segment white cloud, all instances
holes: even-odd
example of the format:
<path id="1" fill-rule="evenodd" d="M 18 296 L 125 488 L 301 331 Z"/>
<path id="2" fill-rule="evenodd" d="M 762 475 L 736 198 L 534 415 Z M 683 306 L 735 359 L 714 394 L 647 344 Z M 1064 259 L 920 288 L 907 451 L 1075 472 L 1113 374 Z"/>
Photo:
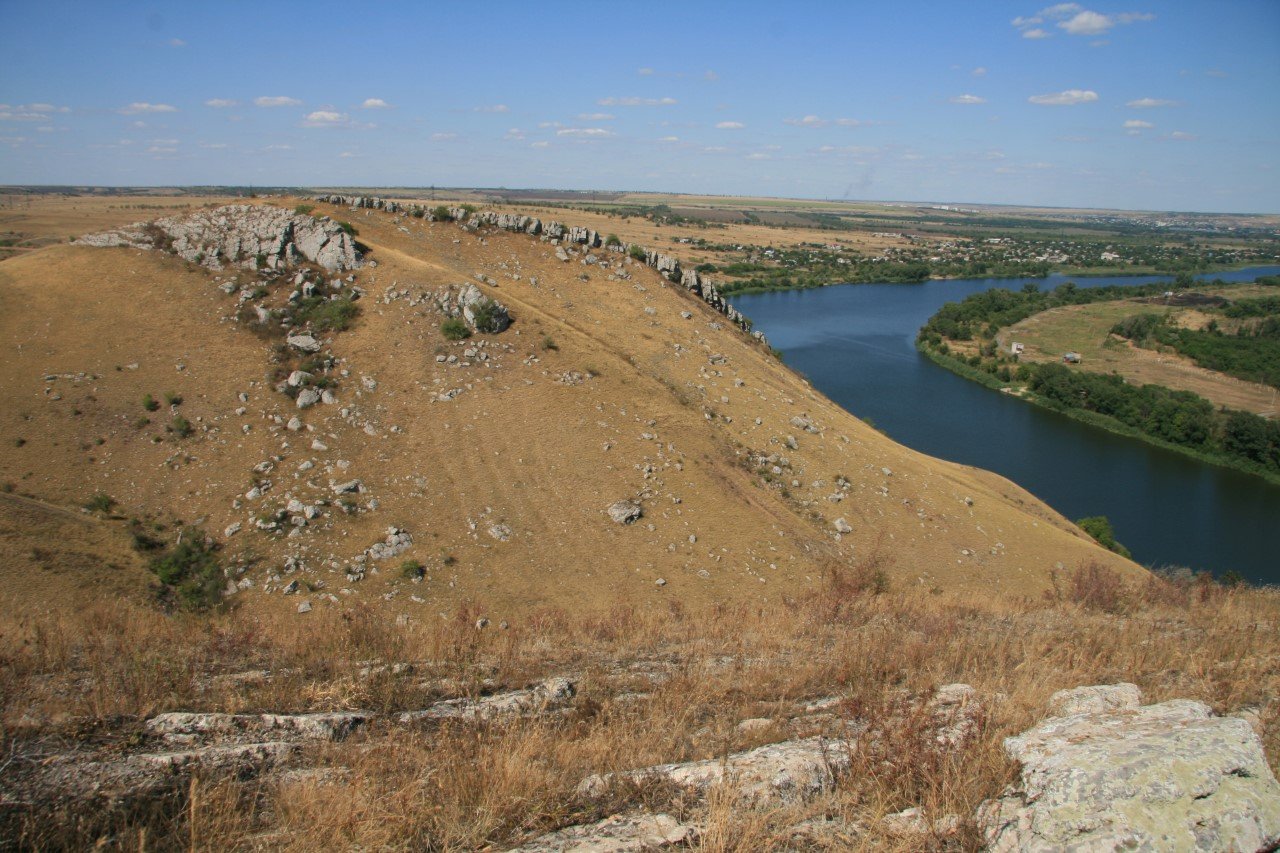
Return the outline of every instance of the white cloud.
<path id="1" fill-rule="evenodd" d="M 986 99 L 972 94 L 963 94 L 949 99 L 950 103 L 965 105 L 976 105 L 986 103 Z"/>
<path id="2" fill-rule="evenodd" d="M 745 124 L 735 121 L 721 121 L 714 126 L 718 129 L 726 129 L 730 130 L 743 129 Z"/>
<path id="3" fill-rule="evenodd" d="M 676 143 L 680 141 L 679 137 L 675 136 L 666 136 L 658 139 L 658 141 L 662 143 Z"/>
<path id="4" fill-rule="evenodd" d="M 1199 138 L 1194 134 L 1182 131 L 1175 131 L 1168 135 L 1170 139 L 1184 141 L 1190 141 Z"/>
<path id="5" fill-rule="evenodd" d="M 169 45 L 173 47 L 184 47 L 187 43 L 183 40 L 179 38 L 171 38 L 168 42 Z"/>
<path id="6" fill-rule="evenodd" d="M 362 103 L 361 108 L 366 109 L 388 109 L 393 106 L 381 98 L 368 98 Z"/>
<path id="7" fill-rule="evenodd" d="M 706 70 L 703 75 L 703 79 L 710 82 L 714 82 L 719 80 L 719 75 L 715 71 L 711 70 Z"/>
<path id="8" fill-rule="evenodd" d="M 1041 27 L 1049 22 L 1055 22 L 1056 27 L 1070 35 L 1079 36 L 1096 36 L 1104 34 L 1116 26 L 1140 22 L 1148 22 L 1156 19 L 1154 14 L 1142 12 L 1129 12 L 1114 14 L 1106 14 L 1085 8 L 1078 3 L 1068 2 L 1050 6 L 1031 16 L 1018 16 L 1011 21 L 1012 26 L 1022 31 L 1022 38 L 1041 39 L 1050 37 L 1051 33 Z"/>
<path id="9" fill-rule="evenodd" d="M 173 154 L 177 152 L 177 149 L 173 147 L 157 146 L 152 146 L 146 149 L 145 153 L 152 154 Z"/>
<path id="10" fill-rule="evenodd" d="M 524 140 L 526 137 L 525 132 L 519 128 L 510 128 L 503 138 L 509 140 Z"/>
<path id="11" fill-rule="evenodd" d="M 751 160 L 767 160 L 771 159 L 769 154 L 761 152 L 755 152 L 747 155 L 746 159 Z"/>
<path id="12" fill-rule="evenodd" d="M 1171 100 L 1151 98 L 1147 97 L 1127 102 L 1126 106 L 1130 108 L 1139 109 L 1144 109 L 1164 107 L 1177 105 L 1177 102 Z"/>
<path id="13" fill-rule="evenodd" d="M 311 127 L 329 127 L 347 124 L 350 122 L 348 114 L 338 112 L 331 110 L 318 110 L 310 113 L 306 116 L 302 126 Z"/>
<path id="14" fill-rule="evenodd" d="M 656 98 L 626 97 L 611 97 L 600 98 L 597 102 L 599 106 L 665 106 L 677 104 L 676 99 L 670 97 Z"/>
<path id="15" fill-rule="evenodd" d="M 1153 128 L 1154 124 L 1146 121 L 1134 119 L 1124 121 L 1123 126 L 1126 129 L 1144 129 Z"/>
<path id="16" fill-rule="evenodd" d="M 537 141 L 532 143 L 530 147 L 535 148 L 546 148 L 551 144 L 547 141 Z"/>
<path id="17" fill-rule="evenodd" d="M 729 149 L 724 146 L 707 146 L 702 149 L 702 153 L 726 153 Z"/>
<path id="18" fill-rule="evenodd" d="M 826 127 L 830 122 L 815 115 L 807 115 L 799 119 L 793 118 L 784 119 L 784 123 L 795 126 L 815 128 Z"/>
<path id="19" fill-rule="evenodd" d="M 538 127 L 541 129 L 551 129 L 563 127 L 563 123 L 556 121 L 544 121 L 539 123 Z"/>
<path id="20" fill-rule="evenodd" d="M 458 138 L 458 134 L 455 132 L 434 132 L 429 138 L 433 141 L 443 141 L 452 140 Z"/>
<path id="21" fill-rule="evenodd" d="M 835 124 L 839 126 L 850 127 L 859 127 L 880 124 L 878 121 L 865 121 L 856 119 L 844 118 L 839 118 L 835 120 Z"/>
<path id="22" fill-rule="evenodd" d="M 201 142 L 198 146 L 204 149 L 217 150 L 225 149 L 228 147 L 227 143 L 213 143 Z"/>
<path id="23" fill-rule="evenodd" d="M 144 102 L 134 102 L 127 106 L 118 110 L 119 114 L 130 115 L 146 113 L 168 113 L 177 111 L 176 107 L 166 104 L 155 104 Z"/>
<path id="24" fill-rule="evenodd" d="M 293 150 L 293 146 L 288 144 L 273 144 L 271 145 L 265 146 L 264 151 L 286 151 Z"/>
<path id="25" fill-rule="evenodd" d="M 1032 103 L 1042 105 L 1073 105 L 1091 102 L 1098 100 L 1098 94 L 1091 90 L 1070 89 L 1059 93 L 1031 96 L 1028 100 Z"/>
<path id="26" fill-rule="evenodd" d="M 0 121 L 48 121 L 53 113 L 66 113 L 71 111 L 66 107 L 59 107 L 49 104 L 39 103 L 13 106 L 5 104 L 0 104 Z"/>
<path id="27" fill-rule="evenodd" d="M 588 138 L 600 138 L 614 136 L 614 132 L 604 128 L 564 128 L 556 131 L 557 136 Z"/>
<path id="28" fill-rule="evenodd" d="M 616 118 L 612 113 L 582 113 L 577 116 L 578 120 L 586 122 L 595 121 L 610 121 Z M 544 123 L 549 125 L 555 123 Z"/>
<path id="29" fill-rule="evenodd" d="M 273 107 L 300 106 L 303 101 L 287 96 L 262 96 L 254 99 L 254 104 L 259 107 Z"/>
<path id="30" fill-rule="evenodd" d="M 972 76 L 979 77 L 984 77 L 987 73 L 987 68 L 980 66 L 975 68 L 970 72 Z"/>
<path id="31" fill-rule="evenodd" d="M 1060 22 L 1056 25 L 1071 35 L 1100 35 L 1106 32 L 1116 24 L 1115 20 L 1109 17 L 1090 10 L 1083 10 L 1078 13 L 1068 20 Z"/>
<path id="32" fill-rule="evenodd" d="M 231 99 L 213 98 L 205 101 L 204 105 L 211 108 L 229 108 L 238 106 L 238 101 Z"/>
<path id="33" fill-rule="evenodd" d="M 637 74 L 640 76 L 651 76 L 655 74 L 655 69 L 648 67 L 644 67 L 637 69 Z"/>
<path id="34" fill-rule="evenodd" d="M 1218 78 L 1225 78 L 1229 76 L 1227 72 L 1223 70 L 1214 68 L 1216 69 L 1209 69 L 1204 73 L 1208 76 Z"/>
<path id="35" fill-rule="evenodd" d="M 337 155 L 341 158 L 354 158 L 360 156 L 354 152 L 348 151 L 344 151 Z"/>
<path id="36" fill-rule="evenodd" d="M 508 106 L 504 104 L 495 104 L 493 105 L 485 105 L 474 107 L 472 111 L 486 113 L 506 113 L 510 111 Z"/>

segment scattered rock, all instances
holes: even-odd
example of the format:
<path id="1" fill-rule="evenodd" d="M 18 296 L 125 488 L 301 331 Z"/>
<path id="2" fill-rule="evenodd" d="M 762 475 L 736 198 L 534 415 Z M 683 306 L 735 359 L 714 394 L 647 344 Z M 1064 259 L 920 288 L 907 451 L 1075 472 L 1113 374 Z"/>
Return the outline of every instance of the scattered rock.
<path id="1" fill-rule="evenodd" d="M 674 846 L 686 847 L 697 840 L 697 830 L 665 814 L 632 813 L 612 816 L 593 824 L 569 827 L 543 836 L 514 849 L 512 853 L 613 853 L 626 853 L 651 850 Z"/>
<path id="2" fill-rule="evenodd" d="M 629 525 L 643 516 L 643 509 L 638 502 L 630 500 L 622 500 L 614 503 L 608 507 L 607 512 L 613 521 L 620 524 Z"/>
<path id="3" fill-rule="evenodd" d="M 524 716 L 556 711 L 568 705 L 576 693 L 575 684 L 564 677 L 552 677 L 526 690 L 513 691 L 475 699 L 466 698 L 443 701 L 422 710 L 404 713 L 399 718 L 402 723 L 408 723 L 431 720 L 456 719 L 477 722 L 508 716 Z"/>

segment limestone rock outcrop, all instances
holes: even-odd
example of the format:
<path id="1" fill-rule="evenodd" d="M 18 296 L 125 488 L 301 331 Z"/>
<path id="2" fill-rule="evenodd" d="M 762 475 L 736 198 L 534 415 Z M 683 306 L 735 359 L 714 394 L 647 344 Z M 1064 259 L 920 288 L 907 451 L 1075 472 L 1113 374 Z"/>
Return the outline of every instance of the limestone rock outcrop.
<path id="1" fill-rule="evenodd" d="M 992 851 L 1111 850 L 1263 850 L 1280 842 L 1280 786 L 1268 767 L 1259 738 L 1245 719 L 1217 716 L 1203 703 L 1180 699 L 1142 707 L 1136 686 L 1122 684 L 1061 691 L 1050 700 L 1056 715 L 1004 743 L 1007 754 L 1022 763 L 1021 779 L 998 799 L 983 804 L 976 819 Z"/>
<path id="2" fill-rule="evenodd" d="M 179 217 L 163 218 L 150 223 L 138 223 L 111 231 L 81 237 L 76 244 L 99 247 L 123 246 L 170 251 L 188 261 L 217 270 L 229 265 L 255 268 L 279 269 L 304 262 L 314 262 L 332 273 L 360 268 L 363 260 L 350 234 L 337 223 L 327 218 L 318 218 L 267 205 L 228 205 Z"/>

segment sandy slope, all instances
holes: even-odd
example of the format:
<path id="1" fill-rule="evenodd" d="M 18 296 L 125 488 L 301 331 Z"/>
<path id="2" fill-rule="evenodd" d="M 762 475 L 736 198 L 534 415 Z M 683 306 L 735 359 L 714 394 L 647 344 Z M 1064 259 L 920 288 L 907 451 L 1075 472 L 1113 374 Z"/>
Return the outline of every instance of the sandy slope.
<path id="1" fill-rule="evenodd" d="M 895 583 L 1039 594 L 1054 567 L 1093 559 L 1138 570 L 1099 548 L 1031 495 L 998 476 L 933 459 L 898 446 L 832 403 L 695 298 L 641 265 L 628 265 L 631 281 L 609 281 L 601 268 L 556 261 L 552 246 L 522 234 L 468 232 L 453 224 L 326 209 L 355 223 L 378 265 L 359 271 L 363 312 L 354 328 L 328 338 L 343 370 L 337 404 L 304 411 L 307 433 L 292 433 L 271 420 L 298 414 L 291 400 L 270 389 L 270 343 L 233 322 L 234 299 L 218 290 L 209 273 L 170 256 L 135 250 L 54 246 L 0 263 L 0 400 L 0 480 L 40 500 L 75 508 L 96 491 L 115 497 L 122 513 L 199 521 L 218 538 L 235 521 L 245 529 L 227 540 L 227 554 L 256 558 L 241 606 L 293 610 L 300 598 L 262 593 L 271 575 L 293 554 L 307 567 L 292 576 L 316 588 L 302 595 L 321 608 L 366 601 L 424 619 L 469 601 L 496 622 L 546 606 L 594 608 L 625 602 L 696 604 L 745 597 L 780 597 L 814 587 L 830 566 L 875 558 Z M 479 272 L 498 282 L 480 287 L 510 307 L 516 325 L 487 339 L 489 360 L 464 367 L 437 362 L 437 354 L 462 354 L 480 339 L 448 344 L 429 306 L 384 298 L 388 291 L 417 293 L 472 279 Z M 332 508 L 292 539 L 251 529 L 260 510 L 332 496 L 330 484 L 361 478 L 363 511 L 351 516 Z M 382 537 L 389 524 L 411 532 L 414 547 L 357 584 L 345 579 L 350 560 Z M 185 397 L 179 411 L 198 427 L 195 436 L 179 441 L 163 432 L 170 412 L 144 413 L 141 398 L 171 391 Z M 613 523 L 603 510 L 623 498 L 642 498 L 645 517 L 629 527 Z M 272 488 L 262 501 L 245 501 L 257 464 L 270 460 Z M 3 551 L 3 588 L 20 584 L 33 563 Z M 749 455 L 784 455 L 790 463 L 767 484 Z M 428 566 L 422 584 L 402 582 L 396 566 L 409 557 Z M 832 522 L 842 516 L 854 531 L 837 539 Z M 832 502 L 838 475 L 850 482 L 842 501 Z M 790 421 L 809 417 L 820 431 L 810 434 Z M 46 375 L 82 373 L 94 378 L 45 380 Z M 505 542 L 488 533 L 502 524 L 511 531 Z M 438 393 L 460 388 L 457 399 L 439 403 Z"/>

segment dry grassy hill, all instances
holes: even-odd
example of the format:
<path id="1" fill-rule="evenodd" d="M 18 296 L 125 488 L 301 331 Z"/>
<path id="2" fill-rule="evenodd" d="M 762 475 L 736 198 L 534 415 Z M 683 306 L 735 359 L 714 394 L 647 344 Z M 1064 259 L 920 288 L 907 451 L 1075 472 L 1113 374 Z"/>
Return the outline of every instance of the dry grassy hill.
<path id="1" fill-rule="evenodd" d="M 315 607 L 386 598 L 398 613 L 431 618 L 464 602 L 478 603 L 495 621 L 545 606 L 603 608 L 622 601 L 692 604 L 743 598 L 775 599 L 814 588 L 834 567 L 875 564 L 897 584 L 1039 593 L 1054 567 L 1094 560 L 1128 568 L 1026 492 L 994 475 L 922 456 L 890 441 L 832 403 L 690 293 L 623 255 L 602 253 L 613 269 L 556 260 L 552 246 L 527 235 L 326 206 L 315 212 L 353 221 L 372 261 L 357 274 L 361 313 L 351 330 L 323 335 L 337 402 L 299 412 L 291 398 L 273 390 L 273 371 L 281 370 L 280 341 L 255 334 L 235 319 L 237 302 L 216 285 L 255 280 L 251 270 L 213 272 L 159 251 L 59 245 L 25 254 L 0 265 L 0 326 L 8 350 L 2 375 L 0 480 L 30 498 L 74 510 L 99 493 L 113 498 L 117 516 L 196 524 L 225 543 L 253 585 L 236 599 L 240 606 L 295 609 L 299 599 L 262 594 L 297 578 Z M 482 291 L 508 306 L 515 322 L 508 331 L 453 343 L 444 338 L 430 293 L 480 276 Z M 357 583 L 347 579 L 354 560 L 394 526 L 410 533 L 414 545 Z M 320 516 L 290 535 L 256 530 L 254 520 L 293 501 L 320 506 Z M 615 500 L 640 500 L 644 517 L 622 526 L 604 512 Z M 364 485 L 349 513 L 338 506 L 332 485 L 356 479 Z M 426 566 L 422 583 L 407 583 L 397 568 L 407 558 Z M 21 578 L 32 562 L 6 556 L 6 577 Z M 184 439 L 171 429 L 179 415 L 195 429 Z M 253 485 L 270 482 L 259 500 L 244 498 Z M 296 414 L 306 425 L 296 433 L 285 426 Z M 301 568 L 280 576 L 291 556 Z M 148 393 L 162 406 L 143 410 Z M 837 518 L 853 531 L 836 536 Z"/>

